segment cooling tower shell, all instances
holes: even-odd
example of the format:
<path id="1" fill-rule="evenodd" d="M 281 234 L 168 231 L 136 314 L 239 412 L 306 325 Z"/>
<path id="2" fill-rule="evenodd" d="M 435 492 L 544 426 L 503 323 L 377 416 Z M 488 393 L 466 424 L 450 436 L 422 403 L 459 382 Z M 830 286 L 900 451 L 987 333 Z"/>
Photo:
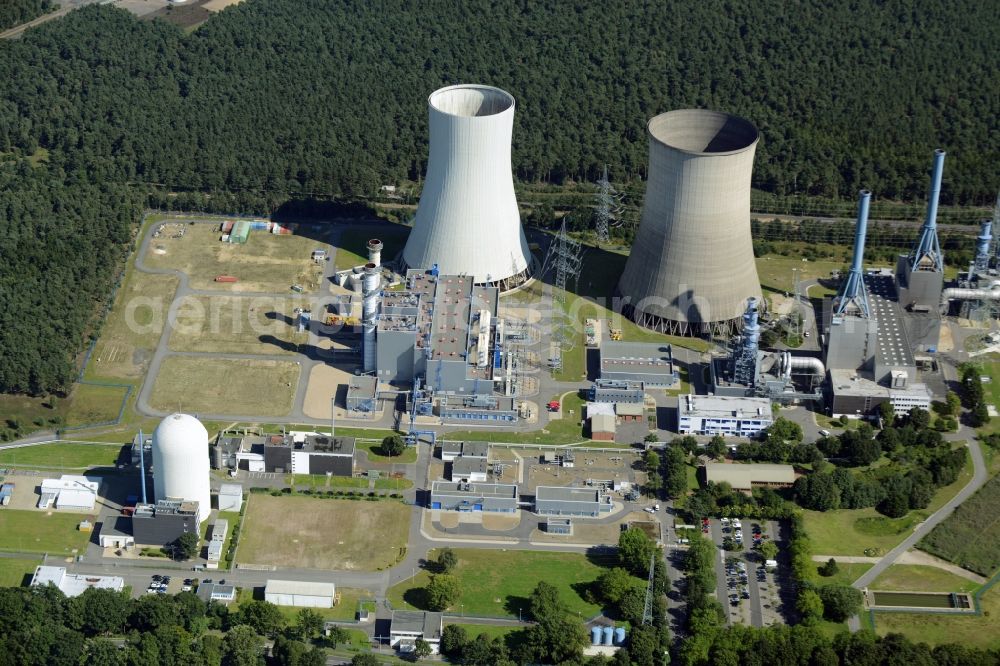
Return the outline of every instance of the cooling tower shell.
<path id="1" fill-rule="evenodd" d="M 480 85 L 456 85 L 437 90 L 428 98 L 430 147 L 427 173 L 413 227 L 403 252 L 403 260 L 409 268 L 427 269 L 437 263 L 441 274 L 465 274 L 474 276 L 475 283 L 500 283 L 501 289 L 516 286 L 526 277 L 530 263 L 530 253 L 520 220 L 511 171 L 511 146 L 515 101 L 510 94 L 497 88 Z"/>
<path id="2" fill-rule="evenodd" d="M 663 332 L 684 335 L 731 332 L 738 329 L 748 297 L 763 301 L 753 253 L 750 223 L 751 172 L 759 133 L 752 123 L 742 118 L 714 111 L 690 109 L 663 113 L 649 120 L 649 174 L 640 225 L 617 290 L 625 301 L 624 312 L 640 325 Z"/>
<path id="3" fill-rule="evenodd" d="M 157 501 L 169 499 L 199 502 L 199 521 L 207 520 L 211 510 L 210 467 L 208 433 L 199 420 L 187 414 L 175 413 L 164 418 L 154 431 L 152 438 L 152 449 L 155 497 Z"/>

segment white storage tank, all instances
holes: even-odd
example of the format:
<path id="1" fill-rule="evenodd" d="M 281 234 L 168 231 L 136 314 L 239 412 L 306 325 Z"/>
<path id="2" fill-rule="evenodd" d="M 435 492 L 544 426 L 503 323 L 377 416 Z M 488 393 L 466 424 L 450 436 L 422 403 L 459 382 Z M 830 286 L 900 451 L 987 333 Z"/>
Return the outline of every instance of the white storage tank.
<path id="1" fill-rule="evenodd" d="M 197 418 L 186 414 L 176 413 L 164 418 L 153 433 L 152 448 L 155 497 L 157 501 L 169 499 L 173 500 L 194 501 L 199 502 L 199 521 L 206 520 L 211 511 L 210 468 L 208 432 Z"/>

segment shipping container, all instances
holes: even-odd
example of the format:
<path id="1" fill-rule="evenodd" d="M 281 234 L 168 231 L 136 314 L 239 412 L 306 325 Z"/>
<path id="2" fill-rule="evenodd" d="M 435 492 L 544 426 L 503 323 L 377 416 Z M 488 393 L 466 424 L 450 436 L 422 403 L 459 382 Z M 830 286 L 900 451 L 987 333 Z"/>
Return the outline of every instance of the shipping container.
<path id="1" fill-rule="evenodd" d="M 238 282 L 238 278 L 234 276 L 226 275 L 220 275 L 215 277 L 215 282 L 226 283 L 233 283 Z"/>

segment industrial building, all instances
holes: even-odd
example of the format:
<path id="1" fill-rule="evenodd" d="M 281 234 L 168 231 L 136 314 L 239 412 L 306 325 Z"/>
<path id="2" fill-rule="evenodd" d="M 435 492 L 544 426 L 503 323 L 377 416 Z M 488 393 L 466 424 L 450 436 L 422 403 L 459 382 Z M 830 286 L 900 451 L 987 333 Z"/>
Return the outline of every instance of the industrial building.
<path id="1" fill-rule="evenodd" d="M 157 502 L 174 501 L 195 503 L 199 510 L 198 521 L 207 519 L 211 511 L 210 469 L 208 435 L 203 425 L 194 417 L 186 414 L 176 413 L 164 418 L 154 431 L 152 445 L 155 497 Z"/>
<path id="2" fill-rule="evenodd" d="M 679 381 L 673 362 L 672 350 L 669 344 L 661 343 L 645 343 L 614 341 L 604 341 L 600 348 L 600 382 L 596 388 L 610 388 L 614 386 L 639 386 L 643 388 L 669 388 Z"/>
<path id="3" fill-rule="evenodd" d="M 335 600 L 335 585 L 332 583 L 278 580 L 268 580 L 265 587 L 265 601 L 280 606 L 285 606 L 319 608 L 332 608 Z"/>
<path id="4" fill-rule="evenodd" d="M 898 388 L 877 383 L 853 370 L 835 369 L 830 371 L 830 412 L 832 416 L 862 417 L 875 413 L 882 403 L 889 402 L 893 407 L 896 414 L 904 414 L 914 407 L 929 411 L 934 398 L 926 385 L 918 383 L 904 383 L 900 377 L 897 382 L 904 385 Z"/>
<path id="5" fill-rule="evenodd" d="M 229 528 L 228 521 L 220 518 L 216 520 L 211 529 L 210 539 L 207 548 L 207 569 L 217 569 L 222 558 L 223 554 L 223 549 Z"/>
<path id="6" fill-rule="evenodd" d="M 937 211 L 943 173 L 945 151 L 939 149 L 934 152 L 934 158 L 926 217 L 920 236 L 911 253 L 898 258 L 895 275 L 899 306 L 911 311 L 933 313 L 937 315 L 942 296 L 944 269 L 944 259 L 937 234 L 936 223 Z"/>
<path id="7" fill-rule="evenodd" d="M 166 546 L 173 543 L 183 534 L 189 532 L 199 534 L 199 527 L 201 511 L 197 502 L 184 502 L 172 500 L 162 500 L 154 504 L 137 504 L 131 518 L 132 522 L 132 531 L 135 543 L 148 546 Z"/>
<path id="8" fill-rule="evenodd" d="M 442 273 L 468 276 L 477 284 L 494 284 L 505 290 L 520 285 L 528 275 L 531 257 L 520 219 L 511 170 L 511 145 L 515 100 L 510 94 L 500 89 L 481 85 L 456 85 L 437 90 L 429 96 L 429 152 L 427 172 L 413 226 L 402 255 L 406 266 L 413 268 L 439 267 Z"/>
<path id="9" fill-rule="evenodd" d="M 390 645 L 402 653 L 413 652 L 417 640 L 422 639 L 430 645 L 433 654 L 439 654 L 441 637 L 443 630 L 443 614 L 438 612 L 412 611 L 393 610 L 391 618 L 389 639 Z"/>
<path id="10" fill-rule="evenodd" d="M 454 482 L 486 482 L 488 473 L 488 461 L 484 458 L 459 456 L 450 465 L 450 480 Z"/>
<path id="11" fill-rule="evenodd" d="M 243 501 L 243 489 L 241 484 L 229 483 L 222 483 L 218 493 L 218 507 L 219 511 L 238 512 L 241 510 Z"/>
<path id="12" fill-rule="evenodd" d="M 353 476 L 355 469 L 355 438 L 335 436 L 311 432 L 292 431 L 284 435 L 248 436 L 241 438 L 240 448 L 235 455 L 237 468 L 253 472 L 308 474 L 330 474 L 336 476 Z"/>
<path id="13" fill-rule="evenodd" d="M 223 585 L 212 583 L 199 583 L 196 594 L 200 599 L 206 603 L 216 602 L 226 604 L 234 602 L 236 598 L 236 588 L 232 585 Z"/>
<path id="14" fill-rule="evenodd" d="M 712 333 L 729 334 L 738 328 L 747 298 L 762 298 L 753 252 L 750 221 L 751 172 L 759 133 L 750 121 L 731 115 L 702 109 L 684 109 L 661 114 L 648 121 L 649 163 L 647 186 L 640 224 L 617 289 L 628 302 L 623 312 L 642 326 L 665 333 L 688 335 Z"/>
<path id="15" fill-rule="evenodd" d="M 56 509 L 75 511 L 93 511 L 101 484 L 100 478 L 75 475 L 64 475 L 57 479 L 44 479 L 40 485 L 40 496 L 37 508 L 48 509 L 54 504 Z"/>
<path id="16" fill-rule="evenodd" d="M 614 441 L 617 428 L 617 421 L 615 415 L 601 412 L 592 414 L 588 408 L 589 419 L 590 423 L 590 439 L 598 441 Z"/>
<path id="17" fill-rule="evenodd" d="M 431 489 L 430 508 L 438 510 L 513 513 L 518 509 L 518 486 L 512 484 L 433 481 Z"/>
<path id="18" fill-rule="evenodd" d="M 642 381 L 634 381 L 611 379 L 597 379 L 594 384 L 587 392 L 587 398 L 589 402 L 618 404 L 629 403 L 643 403 L 645 399 Z"/>
<path id="19" fill-rule="evenodd" d="M 571 519 L 549 518 L 544 525 L 544 529 L 547 533 L 567 536 L 571 536 L 573 533 L 573 524 Z"/>
<path id="20" fill-rule="evenodd" d="M 535 512 L 540 515 L 549 516 L 562 516 L 599 517 L 603 514 L 612 512 L 613 506 L 612 497 L 599 488 L 593 487 L 570 487 L 540 486 L 536 488 L 535 503 Z"/>
<path id="21" fill-rule="evenodd" d="M 451 462 L 460 456 L 467 458 L 480 458 L 484 460 L 488 459 L 489 447 L 489 443 L 482 441 L 444 441 L 441 445 L 441 457 L 444 462 Z"/>
<path id="22" fill-rule="evenodd" d="M 31 587 L 45 586 L 50 584 L 56 587 L 67 597 L 77 597 L 90 588 L 111 590 L 115 592 L 122 592 L 125 585 L 124 579 L 119 576 L 106 576 L 86 574 L 76 574 L 68 573 L 66 568 L 51 566 L 37 566 L 30 582 Z"/>
<path id="23" fill-rule="evenodd" d="M 678 432 L 682 434 L 731 436 L 751 438 L 757 436 L 772 424 L 773 420 L 770 400 L 766 398 L 748 397 L 698 396 L 689 394 L 678 397 Z"/>
<path id="24" fill-rule="evenodd" d="M 370 375 L 356 375 L 351 377 L 348 386 L 346 398 L 346 407 L 348 411 L 358 415 L 372 415 L 376 410 L 377 378 Z"/>
<path id="25" fill-rule="evenodd" d="M 708 463 L 705 467 L 706 481 L 712 483 L 728 483 L 733 489 L 747 493 L 751 492 L 753 487 L 786 488 L 792 486 L 796 479 L 794 469 L 791 465 L 771 464 L 738 464 Z"/>

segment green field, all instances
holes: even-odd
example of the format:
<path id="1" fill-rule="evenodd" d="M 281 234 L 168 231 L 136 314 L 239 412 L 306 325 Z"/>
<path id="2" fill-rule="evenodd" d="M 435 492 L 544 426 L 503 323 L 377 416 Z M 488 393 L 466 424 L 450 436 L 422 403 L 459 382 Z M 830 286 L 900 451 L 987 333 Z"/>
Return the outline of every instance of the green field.
<path id="1" fill-rule="evenodd" d="M 120 445 L 81 443 L 50 443 L 4 450 L 0 451 L 0 464 L 13 467 L 43 467 L 83 469 L 100 466 L 114 466 L 121 449 Z"/>
<path id="2" fill-rule="evenodd" d="M 118 418 L 127 389 L 122 386 L 107 386 L 88 384 L 75 384 L 70 398 L 71 404 L 66 417 L 67 425 L 72 426 L 112 422 Z"/>
<path id="3" fill-rule="evenodd" d="M 369 461 L 375 463 L 393 463 L 408 464 L 416 462 L 417 458 L 417 447 L 413 446 L 408 446 L 400 456 L 390 457 L 381 454 L 381 441 L 356 441 L 356 448 L 366 451 Z M 336 430 L 340 433 L 340 427 Z"/>
<path id="4" fill-rule="evenodd" d="M 0 587 L 19 587 L 29 580 L 36 567 L 42 564 L 42 560 L 19 558 L 10 558 L 0 557 Z"/>
<path id="5" fill-rule="evenodd" d="M 889 591 L 950 592 L 971 592 L 978 588 L 979 584 L 934 566 L 899 564 L 894 564 L 879 576 L 873 582 L 869 587 L 874 590 Z"/>
<path id="6" fill-rule="evenodd" d="M 54 396 L 36 397 L 7 394 L 0 394 L 0 413 L 3 417 L 0 421 L 0 441 L 14 439 L 40 429 L 46 428 L 53 430 L 59 427 L 63 423 L 70 404 L 69 399 L 62 399 Z M 10 427 L 11 421 L 17 425 L 16 430 Z"/>
<path id="7" fill-rule="evenodd" d="M 0 512 L 0 550 L 23 552 L 46 552 L 52 555 L 69 556 L 85 548 L 90 535 L 77 529 L 77 524 L 87 516 L 76 514 L 47 513 L 42 511 L 20 510 L 3 508 Z"/>
<path id="8" fill-rule="evenodd" d="M 581 596 L 582 586 L 595 580 L 604 569 L 581 554 L 568 553 L 466 549 L 454 549 L 459 561 L 454 573 L 459 581 L 462 592 L 460 599 L 452 607 L 451 611 L 472 615 L 517 618 L 519 610 L 526 611 L 528 598 L 538 582 L 544 580 L 558 588 L 569 610 L 586 619 L 599 612 L 601 607 L 587 601 Z M 413 608 L 422 606 L 422 590 L 430 579 L 427 570 L 417 570 L 414 577 L 391 588 L 388 595 L 390 602 L 397 608 Z M 432 550 L 427 559 L 433 560 L 435 556 Z"/>
<path id="9" fill-rule="evenodd" d="M 300 364 L 289 361 L 259 360 L 228 360 L 205 357 L 170 356 L 165 359 L 156 378 L 150 401 L 154 409 L 165 411 L 187 411 L 241 415 L 256 414 L 263 416 L 283 416 L 291 410 L 300 371 Z"/>
<path id="10" fill-rule="evenodd" d="M 994 587 L 984 594 L 981 599 L 983 616 L 952 616 L 940 614 L 876 612 L 875 617 L 875 627 L 878 635 L 883 636 L 889 633 L 900 633 L 915 642 L 923 642 L 932 646 L 948 643 L 958 643 L 966 646 L 991 649 L 1000 649 L 1000 588 Z"/>
<path id="11" fill-rule="evenodd" d="M 823 278 L 829 278 L 831 271 L 843 269 L 848 259 L 836 260 L 826 259 L 811 261 L 805 261 L 794 253 L 790 256 L 783 256 L 779 254 L 769 254 L 756 259 L 758 275 L 762 288 L 766 291 L 772 291 L 781 293 L 793 291 L 793 269 L 795 269 L 794 280 L 800 283 L 805 281 Z M 817 288 L 812 294 L 818 296 L 820 292 Z M 830 246 L 837 252 L 842 248 Z"/>
<path id="12" fill-rule="evenodd" d="M 1000 477 L 994 477 L 962 504 L 948 517 L 931 531 L 918 545 L 923 550 L 985 576 L 991 576 L 1000 566 L 1000 514 L 996 511 L 1000 503 Z"/>
<path id="13" fill-rule="evenodd" d="M 838 572 L 834 576 L 826 577 L 816 574 L 814 581 L 817 585 L 834 584 L 850 585 L 864 574 L 874 565 L 869 563 L 849 563 L 838 561 Z M 825 563 L 815 562 L 817 568 Z"/>

